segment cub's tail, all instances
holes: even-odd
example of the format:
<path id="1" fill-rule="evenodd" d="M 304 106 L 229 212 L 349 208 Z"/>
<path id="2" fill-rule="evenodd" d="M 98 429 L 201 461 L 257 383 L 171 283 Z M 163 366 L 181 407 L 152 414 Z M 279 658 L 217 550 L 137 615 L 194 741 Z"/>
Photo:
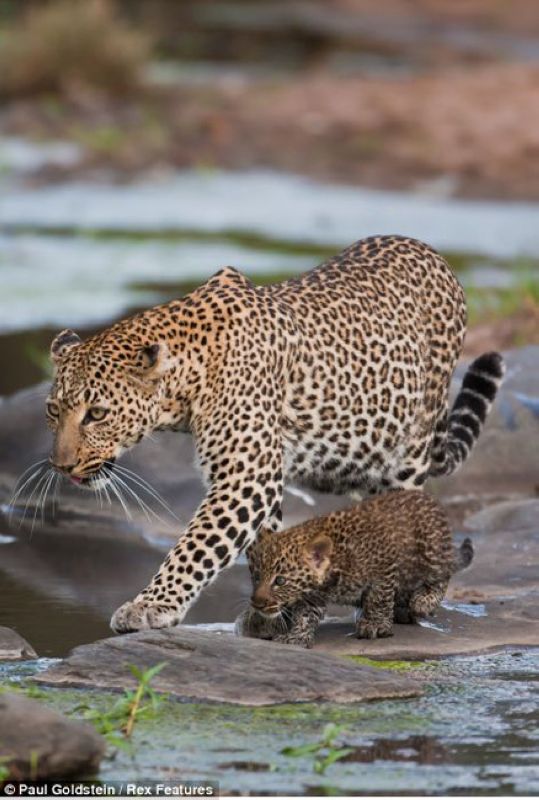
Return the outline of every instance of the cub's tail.
<path id="1" fill-rule="evenodd" d="M 453 572 L 456 572 L 464 569 L 469 566 L 473 559 L 474 555 L 474 550 L 472 542 L 470 538 L 465 538 L 460 547 L 454 549 Z"/>
<path id="2" fill-rule="evenodd" d="M 435 434 L 431 455 L 430 476 L 449 475 L 459 468 L 468 457 L 479 436 L 503 378 L 505 370 L 503 359 L 499 353 L 491 352 L 482 355 L 473 361 L 465 374 L 461 388 L 449 415 L 441 419 Z"/>

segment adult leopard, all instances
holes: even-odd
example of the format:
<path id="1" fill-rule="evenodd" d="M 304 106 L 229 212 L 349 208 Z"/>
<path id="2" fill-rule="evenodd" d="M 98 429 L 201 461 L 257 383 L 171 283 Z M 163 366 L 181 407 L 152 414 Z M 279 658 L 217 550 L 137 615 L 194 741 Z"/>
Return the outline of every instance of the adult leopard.
<path id="1" fill-rule="evenodd" d="M 178 624 L 199 593 L 255 539 L 261 526 L 279 530 L 284 477 L 329 492 L 374 494 L 391 488 L 420 488 L 429 475 L 447 475 L 463 464 L 478 436 L 503 375 L 503 361 L 497 353 L 483 355 L 470 366 L 453 409 L 448 413 L 448 387 L 465 336 L 466 308 L 463 290 L 444 259 L 424 243 L 399 236 L 377 236 L 360 241 L 306 274 L 271 286 L 257 287 L 236 270 L 226 267 L 189 295 L 123 320 L 83 343 L 71 330 L 58 334 L 51 346 L 56 372 L 47 405 L 48 418 L 55 432 L 51 464 L 79 484 L 91 487 L 112 468 L 116 457 L 154 430 L 168 428 L 187 430 L 193 434 L 207 494 L 188 527 L 148 586 L 133 600 L 116 611 L 110 624 L 118 632 Z"/>

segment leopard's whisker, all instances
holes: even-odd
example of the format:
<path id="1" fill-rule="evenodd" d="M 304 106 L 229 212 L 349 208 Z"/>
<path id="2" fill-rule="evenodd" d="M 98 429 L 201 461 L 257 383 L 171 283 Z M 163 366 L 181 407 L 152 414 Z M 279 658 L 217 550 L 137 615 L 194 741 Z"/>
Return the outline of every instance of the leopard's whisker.
<path id="1" fill-rule="evenodd" d="M 110 506 L 112 505 L 112 501 L 108 489 L 107 481 L 102 484 L 102 489 L 105 496 L 105 498 L 109 505 Z M 101 474 L 101 469 L 99 474 Z"/>
<path id="2" fill-rule="evenodd" d="M 128 520 L 132 520 L 132 516 L 119 489 L 116 485 L 116 482 L 112 478 L 112 476 L 109 476 L 110 479 L 109 484 L 111 489 L 114 493 L 120 502 Z"/>
<path id="3" fill-rule="evenodd" d="M 123 475 L 125 479 L 130 479 L 149 494 L 172 516 L 178 521 L 180 521 L 178 517 L 158 492 L 149 482 L 133 471 L 128 469 L 121 465 L 115 464 L 114 469 L 119 471 Z"/>
<path id="4" fill-rule="evenodd" d="M 148 511 L 142 504 L 137 494 L 117 475 L 114 476 L 114 481 L 119 483 L 130 495 L 134 497 L 142 511 L 143 511 L 148 521 L 151 522 L 151 518 Z"/>
<path id="5" fill-rule="evenodd" d="M 281 629 L 283 633 L 287 633 L 288 627 L 286 623 L 286 621 L 283 616 L 282 610 L 281 610 L 278 615 L 277 620 Z"/>
<path id="6" fill-rule="evenodd" d="M 119 482 L 135 499 L 138 503 L 140 507 L 144 512 L 148 520 L 151 521 L 149 514 L 153 515 L 157 521 L 165 525 L 170 525 L 168 523 L 140 498 L 138 494 L 118 475 L 114 475 L 114 480 Z"/>
<path id="7" fill-rule="evenodd" d="M 53 491 L 52 500 L 52 512 L 53 518 L 56 518 L 57 508 L 57 504 L 58 494 L 61 483 L 61 476 L 56 472 Z"/>
<path id="8" fill-rule="evenodd" d="M 90 478 L 90 486 L 91 488 L 97 496 L 99 501 L 100 509 L 104 508 L 103 507 L 103 502 L 102 491 L 101 487 L 99 483 L 99 474 L 94 477 Z"/>
<path id="9" fill-rule="evenodd" d="M 43 459 L 34 463 L 24 471 L 17 481 L 13 491 L 13 493 L 8 503 L 10 510 L 10 521 L 14 510 L 15 504 L 27 485 L 42 471 L 44 465 L 47 461 L 47 459 Z M 26 476 L 33 470 L 34 470 L 27 479 Z"/>
<path id="10" fill-rule="evenodd" d="M 290 611 L 290 610 L 285 607 L 284 606 L 281 610 L 281 614 L 284 619 L 289 621 L 292 619 L 292 615 Z"/>
<path id="11" fill-rule="evenodd" d="M 30 538 L 32 537 L 37 518 L 38 513 L 41 512 L 41 524 L 44 525 L 44 521 L 43 504 L 49 487 L 54 476 L 53 470 L 49 469 L 45 474 L 45 479 L 43 482 L 40 492 L 36 501 L 30 532 Z"/>
<path id="12" fill-rule="evenodd" d="M 29 507 L 29 505 L 36 492 L 40 490 L 46 479 L 48 478 L 49 472 L 47 469 L 39 478 L 36 483 L 31 493 L 27 499 L 25 505 L 24 509 L 22 513 L 21 518 L 19 525 L 19 529 L 21 527 L 24 520 Z"/>

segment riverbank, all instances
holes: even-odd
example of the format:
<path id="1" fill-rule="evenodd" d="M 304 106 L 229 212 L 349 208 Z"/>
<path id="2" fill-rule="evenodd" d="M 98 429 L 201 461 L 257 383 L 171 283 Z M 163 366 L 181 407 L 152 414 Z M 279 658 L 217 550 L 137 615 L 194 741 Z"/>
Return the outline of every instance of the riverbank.
<path id="1" fill-rule="evenodd" d="M 65 140 L 81 148 L 80 160 L 40 166 L 25 177 L 35 183 L 85 178 L 129 181 L 142 176 L 160 176 L 172 170 L 190 168 L 246 170 L 256 168 L 291 170 L 313 178 L 378 188 L 428 192 L 435 196 L 534 200 L 539 198 L 539 111 L 539 68 L 529 63 L 458 67 L 426 75 L 343 76 L 314 70 L 281 77 L 215 76 L 204 85 L 154 86 L 121 101 L 80 86 L 68 97 L 19 100 L 5 105 L 0 116 L 0 135 L 24 136 L 42 140 Z"/>

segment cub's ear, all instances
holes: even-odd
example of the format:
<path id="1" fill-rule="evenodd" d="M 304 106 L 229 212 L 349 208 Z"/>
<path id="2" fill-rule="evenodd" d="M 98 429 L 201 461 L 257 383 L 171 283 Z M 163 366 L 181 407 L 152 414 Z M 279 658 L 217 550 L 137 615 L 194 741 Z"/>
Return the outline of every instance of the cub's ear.
<path id="1" fill-rule="evenodd" d="M 137 361 L 134 372 L 140 377 L 154 382 L 159 379 L 173 366 L 175 362 L 171 356 L 167 345 L 161 342 L 145 346 L 139 350 L 137 357 Z"/>
<path id="2" fill-rule="evenodd" d="M 317 571 L 324 572 L 328 567 L 331 554 L 333 550 L 333 542 L 329 537 L 323 534 L 318 534 L 306 547 L 306 554 L 308 559 Z"/>
<path id="3" fill-rule="evenodd" d="M 81 344 L 82 340 L 75 332 L 69 329 L 67 329 L 60 332 L 54 339 L 51 344 L 50 353 L 51 357 L 54 362 L 60 361 L 70 349 Z"/>

